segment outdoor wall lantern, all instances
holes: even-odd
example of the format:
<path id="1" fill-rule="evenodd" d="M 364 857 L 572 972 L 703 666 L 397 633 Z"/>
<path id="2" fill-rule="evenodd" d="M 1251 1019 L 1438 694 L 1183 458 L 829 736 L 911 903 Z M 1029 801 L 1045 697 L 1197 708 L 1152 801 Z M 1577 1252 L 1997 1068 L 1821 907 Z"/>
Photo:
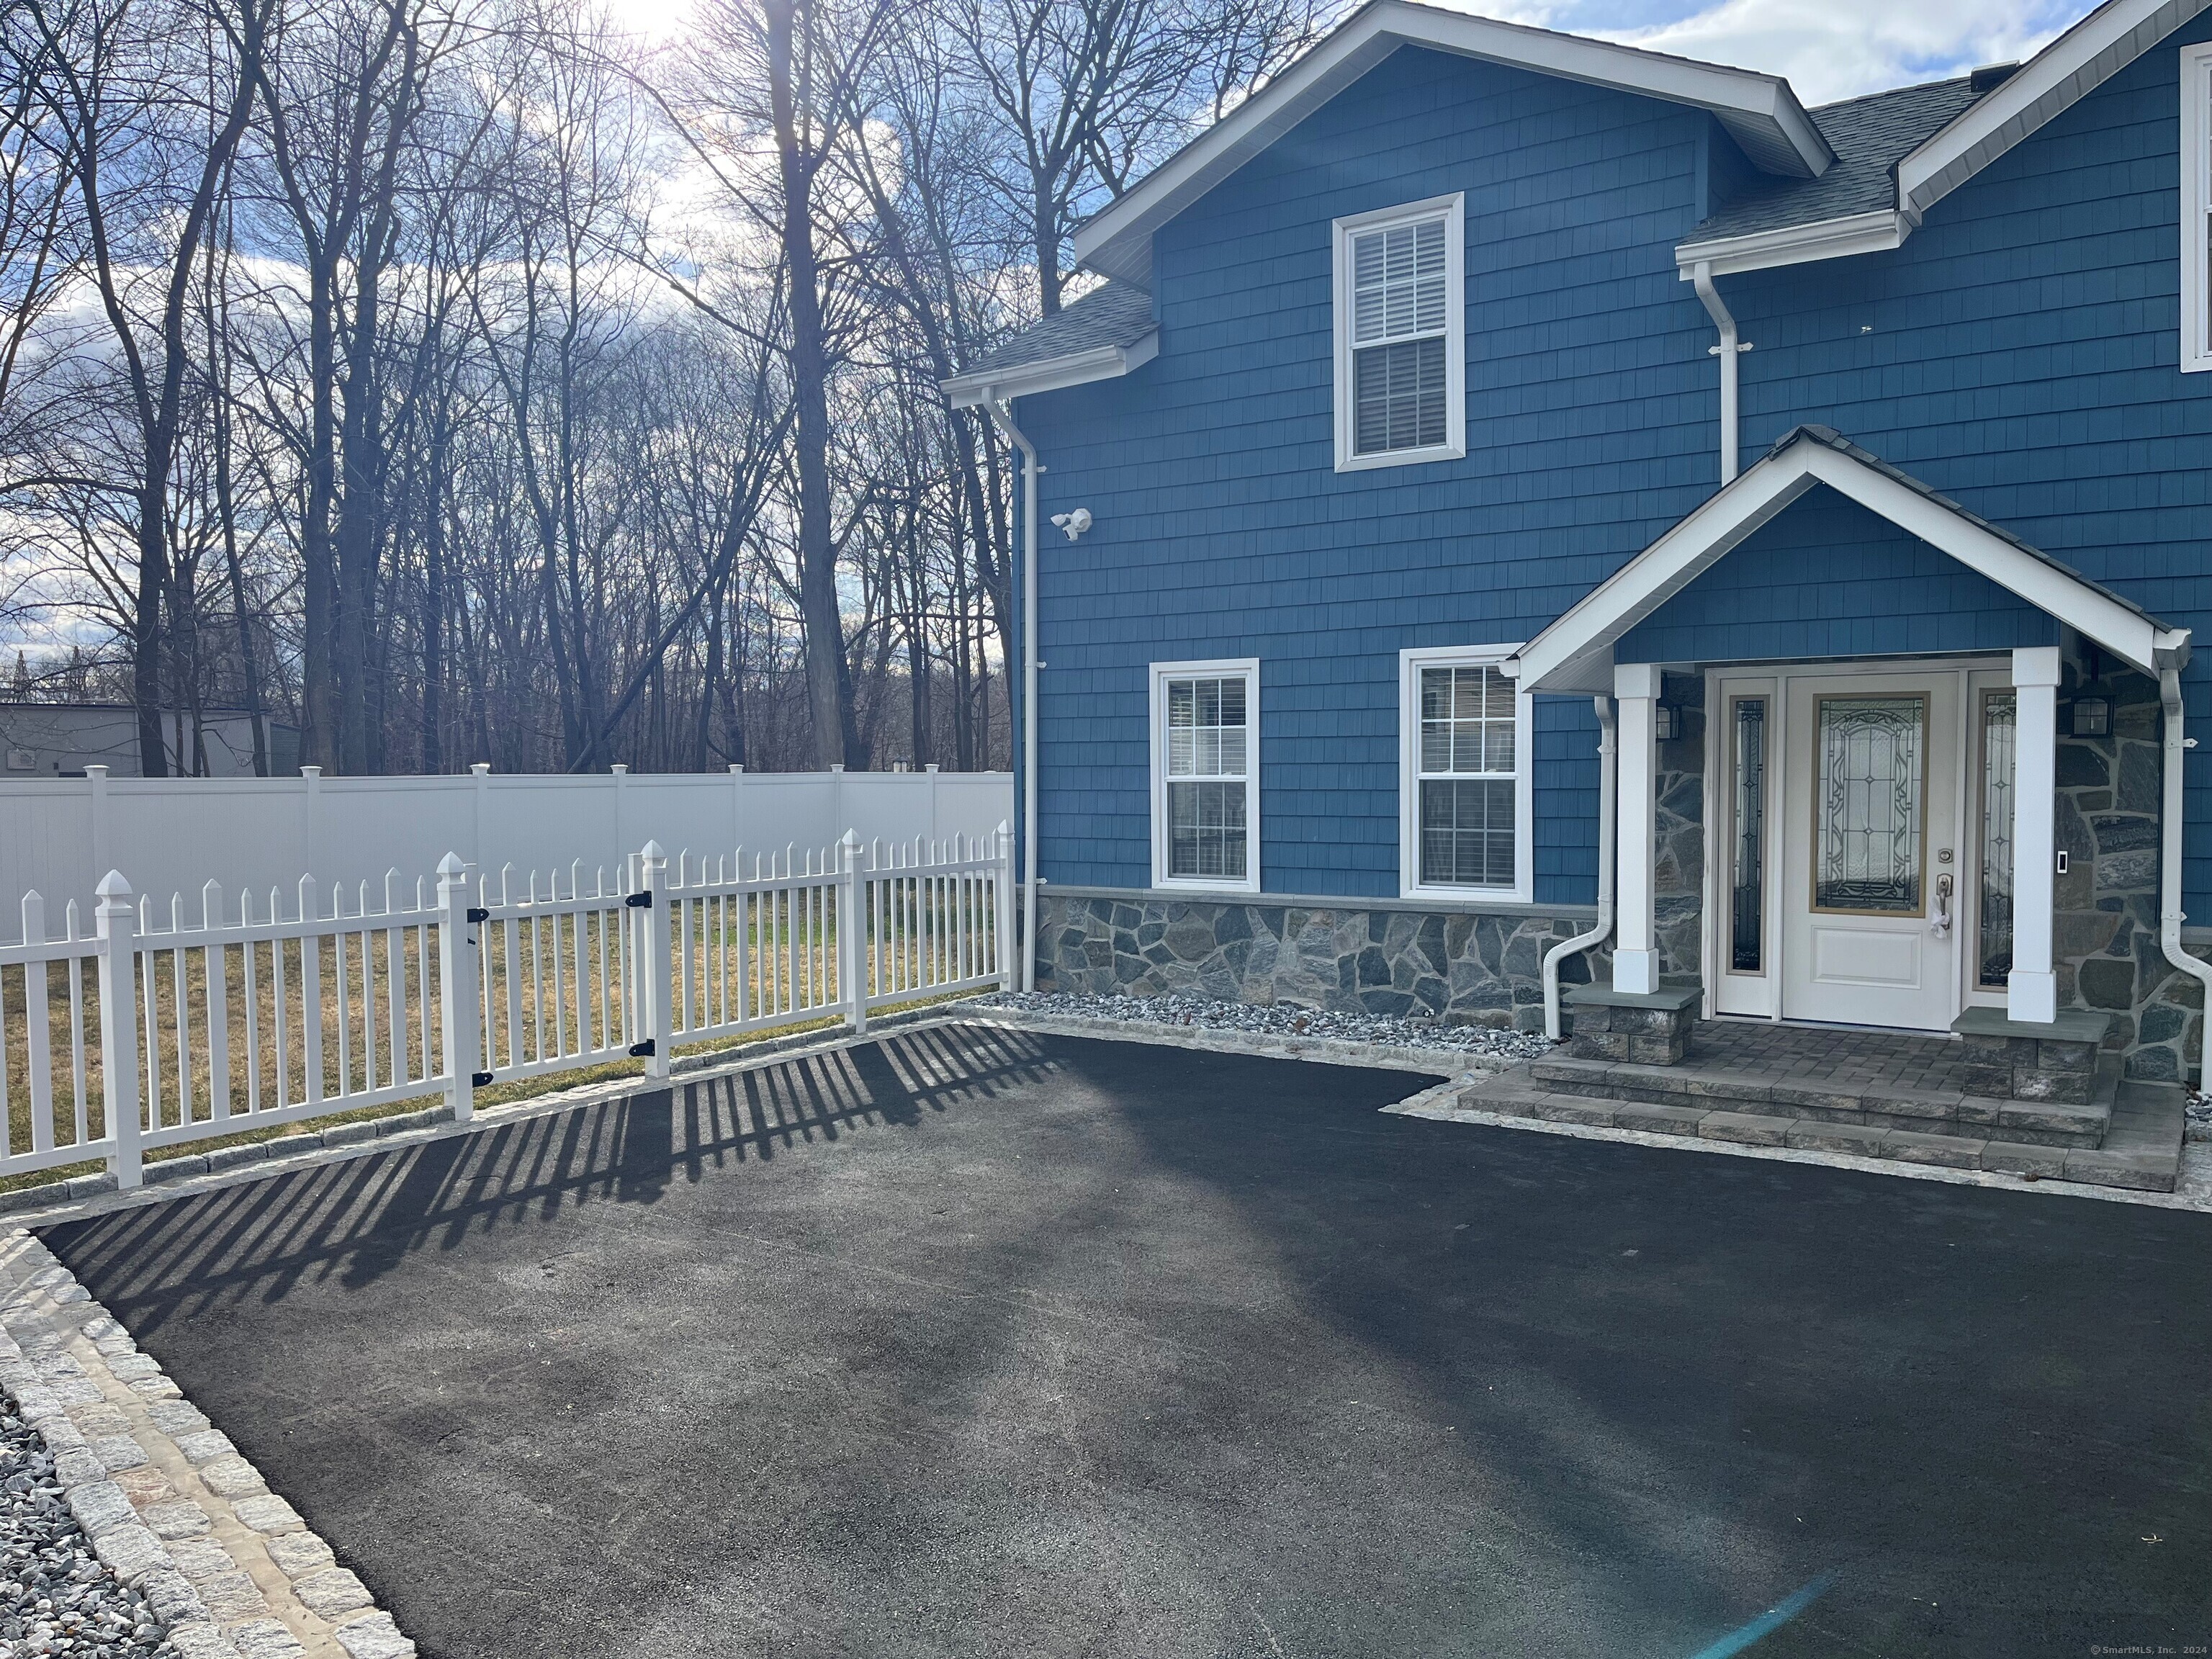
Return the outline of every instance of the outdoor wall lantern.
<path id="1" fill-rule="evenodd" d="M 2101 697 L 2076 698 L 2072 706 L 2071 734 L 2076 737 L 2104 737 L 2110 733 L 2110 707 L 2108 700 Z"/>
<path id="2" fill-rule="evenodd" d="M 1658 702 L 1654 708 L 1655 736 L 1657 740 L 1664 742 L 1675 740 L 1680 736 L 1680 721 L 1678 709 L 1674 706 Z"/>

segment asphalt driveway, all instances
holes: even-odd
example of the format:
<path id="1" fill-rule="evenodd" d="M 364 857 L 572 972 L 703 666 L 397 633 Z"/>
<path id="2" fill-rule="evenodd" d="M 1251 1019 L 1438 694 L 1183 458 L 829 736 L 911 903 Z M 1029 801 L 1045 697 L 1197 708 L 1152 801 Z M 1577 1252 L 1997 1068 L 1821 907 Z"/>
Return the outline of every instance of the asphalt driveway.
<path id="1" fill-rule="evenodd" d="M 705 1656 L 1601 1656 L 2026 1655 L 2212 1641 L 2212 1216 L 1378 1115 L 1423 1080 L 1399 1074 L 953 1027 L 72 1224 L 46 1237 L 436 1659 L 705 1659 Z"/>

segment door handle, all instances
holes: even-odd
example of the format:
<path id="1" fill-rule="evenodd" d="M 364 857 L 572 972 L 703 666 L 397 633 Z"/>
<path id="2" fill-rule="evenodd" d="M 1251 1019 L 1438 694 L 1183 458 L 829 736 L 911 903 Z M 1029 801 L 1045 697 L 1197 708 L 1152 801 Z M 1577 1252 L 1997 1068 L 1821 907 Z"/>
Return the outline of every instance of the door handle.
<path id="1" fill-rule="evenodd" d="M 1931 931 L 1939 937 L 1947 935 L 1952 926 L 1951 902 L 1954 886 L 1953 876 L 1948 872 L 1937 875 L 1935 887 L 1936 904 L 1930 924 Z"/>

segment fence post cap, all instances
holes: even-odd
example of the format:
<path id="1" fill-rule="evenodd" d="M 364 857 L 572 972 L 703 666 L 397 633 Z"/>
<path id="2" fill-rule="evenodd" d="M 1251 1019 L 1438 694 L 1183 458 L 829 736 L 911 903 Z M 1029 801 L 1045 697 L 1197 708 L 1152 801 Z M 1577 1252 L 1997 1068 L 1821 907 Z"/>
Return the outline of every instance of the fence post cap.
<path id="1" fill-rule="evenodd" d="M 132 891 L 129 884 L 119 871 L 112 869 L 101 878 L 95 890 L 96 896 L 103 899 L 117 899 L 130 896 Z"/>
<path id="2" fill-rule="evenodd" d="M 465 873 L 467 866 L 458 856 L 457 853 L 449 851 L 441 860 L 436 867 L 436 873 L 442 878 L 452 878 L 459 877 Z"/>
<path id="3" fill-rule="evenodd" d="M 1007 835 L 1012 833 L 1010 823 L 1003 818 L 997 827 L 997 833 L 1003 835 Z"/>
<path id="4" fill-rule="evenodd" d="M 302 777 L 310 780 L 316 780 L 320 778 L 323 769 L 319 765 L 302 765 L 300 769 Z"/>
<path id="5" fill-rule="evenodd" d="M 611 774 L 617 775 L 626 775 L 629 769 L 627 763 L 613 763 L 609 768 Z"/>
<path id="6" fill-rule="evenodd" d="M 848 828 L 841 841 L 841 845 L 857 849 L 861 844 L 855 830 Z"/>
<path id="7" fill-rule="evenodd" d="M 666 854 L 656 840 L 649 840 L 641 850 L 641 856 L 648 860 L 665 860 Z"/>
<path id="8" fill-rule="evenodd" d="M 110 767 L 104 763 L 89 763 L 83 769 L 88 781 L 103 781 L 109 776 Z"/>
<path id="9" fill-rule="evenodd" d="M 470 771 L 477 777 L 488 776 L 493 769 L 489 762 L 478 762 L 471 763 Z"/>

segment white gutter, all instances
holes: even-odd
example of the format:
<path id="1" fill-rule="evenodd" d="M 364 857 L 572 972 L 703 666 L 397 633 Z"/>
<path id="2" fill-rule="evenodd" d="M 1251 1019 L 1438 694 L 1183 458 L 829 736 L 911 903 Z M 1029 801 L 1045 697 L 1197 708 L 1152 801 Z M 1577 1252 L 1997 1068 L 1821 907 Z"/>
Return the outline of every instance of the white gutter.
<path id="1" fill-rule="evenodd" d="M 1738 356 L 1752 347 L 1739 341 L 1736 322 L 1717 291 L 1710 263 L 1700 261 L 1690 273 L 1697 293 L 1719 331 L 1719 343 L 1708 350 L 1720 360 L 1720 458 L 1721 482 L 1724 486 L 1735 481 L 1739 471 L 1739 392 Z"/>
<path id="2" fill-rule="evenodd" d="M 1042 471 L 1035 447 L 1014 422 L 1009 406 L 994 398 L 982 404 L 992 421 L 1023 455 L 1023 590 L 1020 645 L 1022 659 L 1023 902 L 1017 944 L 1021 963 L 1021 988 L 1025 993 L 1035 989 L 1037 869 L 1037 662 L 1035 645 L 1037 623 L 1037 474 Z"/>
<path id="3" fill-rule="evenodd" d="M 2212 965 L 2185 951 L 2181 942 L 2184 807 L 2184 761 L 2194 741 L 2184 736 L 2184 713 L 2178 668 L 2162 668 L 2158 677 L 2164 714 L 2163 810 L 2161 815 L 2161 890 L 2160 941 L 2168 962 L 2207 988 L 2206 1006 L 2212 1010 Z M 2197 1059 L 2198 1089 L 2205 1088 L 2207 1080 L 2203 1070 L 2205 1040 L 2201 1031 Z M 2187 1081 L 2190 1056 L 2182 1054 L 2183 1081 Z"/>
<path id="4" fill-rule="evenodd" d="M 1594 699 L 1601 729 L 1600 830 L 1597 915 L 1593 928 L 1553 946 L 1542 958 L 1541 971 L 1547 1036 L 1554 1041 L 1560 1039 L 1562 1024 L 1559 975 L 1560 962 L 1567 956 L 1600 945 L 1611 933 L 1613 924 L 1613 853 L 1616 832 L 1616 763 L 1615 719 L 1611 699 L 1601 696 Z"/>

